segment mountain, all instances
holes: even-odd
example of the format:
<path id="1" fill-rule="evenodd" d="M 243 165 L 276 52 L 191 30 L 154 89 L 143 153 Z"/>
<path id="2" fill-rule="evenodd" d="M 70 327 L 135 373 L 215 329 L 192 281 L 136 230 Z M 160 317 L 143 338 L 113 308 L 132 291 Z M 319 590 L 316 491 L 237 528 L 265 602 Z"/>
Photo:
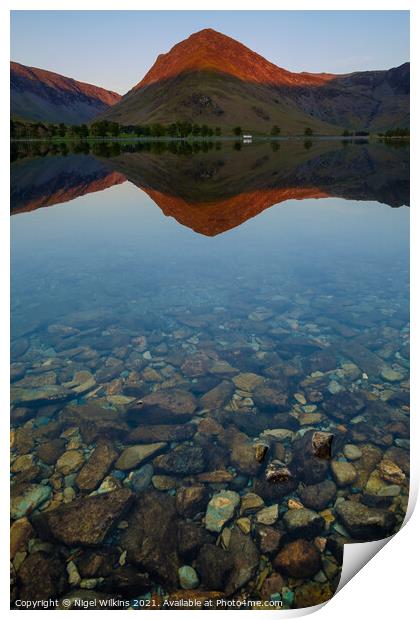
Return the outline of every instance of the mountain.
<path id="1" fill-rule="evenodd" d="M 340 75 L 324 73 L 293 73 L 277 66 L 230 37 L 210 29 L 204 29 L 176 45 L 167 53 L 159 56 L 145 77 L 114 105 L 98 117 L 126 124 L 170 123 L 181 121 L 218 126 L 231 133 L 232 127 L 239 125 L 249 131 L 268 133 L 276 123 L 284 134 L 303 133 L 304 127 L 310 127 L 317 133 L 336 134 L 345 128 L 356 130 L 380 130 L 409 125 L 409 63 L 387 71 L 371 71 Z"/>
<path id="2" fill-rule="evenodd" d="M 11 115 L 23 119 L 45 121 L 56 123 L 77 124 L 89 121 L 100 113 L 119 101 L 121 96 L 114 92 L 45 70 L 26 66 L 12 61 L 10 67 L 11 91 Z"/>

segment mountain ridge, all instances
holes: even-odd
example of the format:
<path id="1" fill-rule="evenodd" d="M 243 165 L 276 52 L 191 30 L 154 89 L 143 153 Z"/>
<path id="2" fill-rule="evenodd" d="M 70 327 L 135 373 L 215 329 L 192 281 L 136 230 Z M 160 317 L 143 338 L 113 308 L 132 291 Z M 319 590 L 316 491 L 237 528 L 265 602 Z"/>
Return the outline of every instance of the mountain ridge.
<path id="1" fill-rule="evenodd" d="M 138 84 L 133 87 L 132 91 L 138 90 L 159 80 L 166 79 L 187 71 L 209 71 L 214 70 L 226 73 L 243 80 L 260 83 L 269 84 L 298 85 L 320 85 L 333 78 L 334 74 L 323 73 L 319 74 L 313 74 L 308 72 L 294 73 L 278 66 L 234 39 L 215 30 L 208 28 L 192 34 L 187 38 L 173 46 L 167 54 L 160 54 L 152 67 Z M 254 71 L 257 64 L 259 70 L 258 74 Z"/>
<path id="2" fill-rule="evenodd" d="M 76 123 L 89 121 L 105 109 L 119 101 L 122 97 L 118 93 L 50 71 L 10 61 L 11 87 L 11 114 L 26 119 L 43 121 Z"/>

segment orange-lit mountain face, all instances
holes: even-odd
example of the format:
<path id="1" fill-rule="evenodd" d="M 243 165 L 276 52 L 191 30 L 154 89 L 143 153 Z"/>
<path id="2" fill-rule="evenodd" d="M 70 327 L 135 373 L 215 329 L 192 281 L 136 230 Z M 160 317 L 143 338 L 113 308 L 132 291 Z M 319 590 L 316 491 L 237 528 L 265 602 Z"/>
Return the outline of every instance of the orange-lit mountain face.
<path id="1" fill-rule="evenodd" d="M 289 200 L 299 200 L 323 198 L 330 197 L 327 193 L 323 192 L 317 188 L 302 188 L 298 187 L 267 189 L 262 189 L 251 192 L 245 192 L 230 198 L 199 204 L 191 204 L 179 197 L 171 196 L 149 188 L 141 187 L 159 207 L 166 216 L 174 218 L 181 224 L 202 235 L 213 237 L 239 226 L 248 220 L 256 216 L 274 205 Z"/>
<path id="2" fill-rule="evenodd" d="M 79 123 L 89 121 L 103 111 L 118 102 L 121 98 L 119 94 L 111 91 L 45 70 L 26 66 L 12 61 L 10 65 L 11 85 L 11 114 L 24 119 L 68 123 Z"/>
<path id="3" fill-rule="evenodd" d="M 206 29 L 193 34 L 185 40 L 177 44 L 166 54 L 160 55 L 151 69 L 141 81 L 132 89 L 136 91 L 155 82 L 172 78 L 184 72 L 195 71 L 214 71 L 227 74 L 244 81 L 269 85 L 306 86 L 314 86 L 321 85 L 336 76 L 328 74 L 293 73 L 277 66 L 230 37 L 211 29 Z"/>
<path id="4" fill-rule="evenodd" d="M 343 75 L 324 73 L 313 74 L 308 72 L 294 73 L 279 67 L 234 39 L 211 29 L 205 29 L 192 35 L 174 46 L 170 51 L 159 56 L 144 78 L 117 103 L 99 116 L 126 125 L 161 123 L 165 125 L 180 121 L 219 127 L 224 135 L 232 135 L 232 127 L 240 126 L 245 132 L 269 134 L 274 125 L 280 127 L 282 135 L 302 135 L 308 126 L 315 133 L 326 135 L 341 135 L 344 129 L 381 131 L 395 127 L 409 127 L 409 63 L 387 71 L 366 71 Z"/>

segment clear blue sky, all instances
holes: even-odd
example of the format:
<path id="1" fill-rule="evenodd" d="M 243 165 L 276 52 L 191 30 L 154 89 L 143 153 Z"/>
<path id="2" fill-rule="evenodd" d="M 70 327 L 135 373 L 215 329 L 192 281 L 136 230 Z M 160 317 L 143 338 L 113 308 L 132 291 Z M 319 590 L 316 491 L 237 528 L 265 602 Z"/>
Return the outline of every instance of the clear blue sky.
<path id="1" fill-rule="evenodd" d="M 167 52 L 173 45 L 202 28 L 213 28 L 240 41 L 279 66 L 294 71 L 345 73 L 360 70 L 391 68 L 409 60 L 409 11 L 404 11 L 11 11 L 11 59 L 24 64 L 54 71 L 73 78 L 123 93 L 139 82 L 154 62 L 158 54 Z"/>

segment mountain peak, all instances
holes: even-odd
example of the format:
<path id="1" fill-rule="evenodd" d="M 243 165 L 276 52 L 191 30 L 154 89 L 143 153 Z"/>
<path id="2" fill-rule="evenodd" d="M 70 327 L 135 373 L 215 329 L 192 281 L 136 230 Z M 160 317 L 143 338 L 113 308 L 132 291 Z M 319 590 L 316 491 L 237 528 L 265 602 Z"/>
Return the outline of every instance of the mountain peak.
<path id="1" fill-rule="evenodd" d="M 168 53 L 159 55 L 155 63 L 143 79 L 132 89 L 135 91 L 159 81 L 172 78 L 182 73 L 196 71 L 209 71 L 227 74 L 244 81 L 269 85 L 321 85 L 332 77 L 328 75 L 316 75 L 308 73 L 302 74 L 289 72 L 277 66 L 236 40 L 211 28 L 206 28 L 192 34 L 187 38 L 174 46 Z"/>

